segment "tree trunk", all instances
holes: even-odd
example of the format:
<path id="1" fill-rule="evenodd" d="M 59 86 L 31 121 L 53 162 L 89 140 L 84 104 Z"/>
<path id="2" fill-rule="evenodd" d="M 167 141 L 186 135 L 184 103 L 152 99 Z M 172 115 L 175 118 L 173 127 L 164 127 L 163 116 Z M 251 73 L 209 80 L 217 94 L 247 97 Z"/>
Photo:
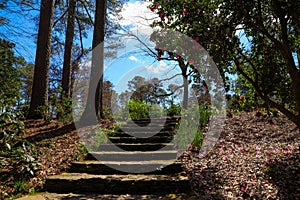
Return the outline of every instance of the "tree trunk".
<path id="1" fill-rule="evenodd" d="M 60 96 L 70 98 L 71 96 L 71 85 L 72 65 L 72 52 L 74 33 L 75 14 L 76 4 L 76 0 L 70 0 L 68 11 L 68 16 L 65 43 L 64 60 L 63 67 L 62 84 L 63 94 Z"/>
<path id="2" fill-rule="evenodd" d="M 80 125 L 89 125 L 96 124 L 100 119 L 104 117 L 103 113 L 102 104 L 103 75 L 104 61 L 104 37 L 105 33 L 106 11 L 107 4 L 106 0 L 96 0 L 95 22 L 94 25 L 93 41 L 92 48 L 93 46 L 92 59 L 92 65 L 90 78 L 88 96 L 85 110 L 82 116 L 80 121 Z"/>
<path id="3" fill-rule="evenodd" d="M 55 0 L 42 0 L 41 2 L 39 27 L 36 54 L 35 64 L 33 85 L 32 90 L 31 99 L 28 117 L 30 119 L 35 119 L 42 118 L 42 114 L 37 110 L 42 106 L 48 106 L 48 96 L 49 74 L 48 74 L 50 66 L 51 42 L 52 32 L 53 18 L 54 6 Z"/>
<path id="4" fill-rule="evenodd" d="M 184 90 L 183 95 L 183 109 L 187 109 L 188 107 L 188 85 L 189 83 L 187 79 L 188 78 L 186 74 L 184 74 L 183 77 Z"/>
<path id="5" fill-rule="evenodd" d="M 102 118 L 104 118 L 103 105 L 103 99 L 102 95 L 103 91 L 103 81 L 104 59 L 104 47 L 105 27 L 106 17 L 107 1 L 105 0 L 97 0 L 96 4 L 95 21 L 95 28 L 93 38 L 93 49 L 95 49 L 98 45 L 99 49 L 99 53 L 96 52 L 98 51 L 94 51 L 93 56 L 93 67 L 99 67 L 100 75 L 100 79 L 97 85 L 96 93 L 95 98 L 95 106 L 96 114 L 99 121 Z"/>
<path id="6" fill-rule="evenodd" d="M 187 64 L 186 66 L 184 62 L 181 58 L 179 61 L 179 65 L 181 69 L 182 73 L 183 83 L 184 88 L 183 95 L 183 103 L 182 105 L 183 109 L 187 109 L 188 107 L 188 87 L 189 83 L 187 79 L 188 78 L 187 71 Z"/>

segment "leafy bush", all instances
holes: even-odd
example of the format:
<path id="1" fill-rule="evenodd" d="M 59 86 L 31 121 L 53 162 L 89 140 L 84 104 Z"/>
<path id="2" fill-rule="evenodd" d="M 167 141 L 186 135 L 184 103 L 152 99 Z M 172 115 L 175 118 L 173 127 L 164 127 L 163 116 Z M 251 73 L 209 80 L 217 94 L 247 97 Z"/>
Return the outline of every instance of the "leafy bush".
<path id="1" fill-rule="evenodd" d="M 46 123 L 50 123 L 52 118 L 50 110 L 50 106 L 48 105 L 42 105 L 44 106 L 40 106 L 38 109 L 38 111 L 41 115 L 43 119 Z"/>
<path id="2" fill-rule="evenodd" d="M 127 104 L 126 106 L 122 111 L 123 114 L 122 115 L 123 119 L 128 119 L 130 114 L 130 117 L 133 119 L 131 120 L 136 120 L 144 118 L 149 118 L 149 114 L 150 106 L 146 104 L 139 100 L 130 100 Z M 129 109 L 129 114 L 128 112 Z"/>
<path id="3" fill-rule="evenodd" d="M 201 130 L 198 130 L 196 135 L 195 136 L 195 137 L 192 143 L 193 145 L 193 146 L 197 147 L 201 147 L 203 143 L 204 137 L 204 136 L 201 132 Z"/>
<path id="4" fill-rule="evenodd" d="M 0 161 L 1 159 L 0 166 L 0 171 L 5 167 L 12 173 L 21 180 L 21 179 L 25 179 L 35 174 L 33 173 L 38 169 L 39 163 L 34 156 L 35 152 L 34 145 L 25 140 L 19 137 L 24 133 L 24 125 L 22 121 L 18 120 L 18 116 L 14 114 L 6 113 L 0 114 Z"/>
<path id="5" fill-rule="evenodd" d="M 52 103 L 51 107 L 52 107 L 51 117 L 52 116 L 56 115 L 57 119 L 62 122 L 68 122 L 72 121 L 72 99 L 65 96 L 63 91 L 62 88 L 58 88 L 50 97 Z M 57 95 L 59 94 L 62 94 L 62 96 Z"/>
<path id="6" fill-rule="evenodd" d="M 209 119 L 211 115 L 211 110 L 205 106 L 203 106 L 199 105 L 199 117 L 200 115 L 199 122 L 199 128 L 202 129 L 206 127 L 209 121 Z"/>
<path id="7" fill-rule="evenodd" d="M 180 115 L 181 113 L 181 105 L 179 104 L 172 104 L 167 110 L 167 115 L 170 116 Z"/>
<path id="8" fill-rule="evenodd" d="M 164 113 L 164 108 L 157 104 L 152 104 L 150 107 L 150 113 L 151 117 L 162 117 Z"/>
<path id="9" fill-rule="evenodd" d="M 106 129 L 101 127 L 95 127 L 88 131 L 86 135 L 86 138 L 84 138 L 85 142 L 84 144 L 86 148 L 87 151 L 89 152 L 98 150 L 98 149 L 101 145 L 106 143 L 108 142 L 108 138 L 106 133 Z"/>

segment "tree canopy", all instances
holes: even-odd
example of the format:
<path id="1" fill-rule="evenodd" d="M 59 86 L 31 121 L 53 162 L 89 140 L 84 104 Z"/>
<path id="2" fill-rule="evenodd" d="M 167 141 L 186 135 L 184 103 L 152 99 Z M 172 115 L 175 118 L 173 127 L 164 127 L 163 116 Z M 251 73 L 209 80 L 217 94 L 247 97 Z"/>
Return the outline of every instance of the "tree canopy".
<path id="1" fill-rule="evenodd" d="M 245 83 L 249 84 L 260 98 L 270 106 L 278 109 L 296 124 L 300 128 L 300 91 L 299 46 L 299 30 L 300 22 L 298 17 L 300 13 L 299 7 L 300 1 L 264 0 L 247 1 L 245 0 L 218 0 L 214 1 L 196 0 L 184 0 L 164 1 L 154 0 L 149 7 L 158 16 L 152 25 L 164 29 L 170 29 L 178 31 L 191 37 L 205 48 L 214 60 L 224 77 L 224 82 L 229 83 L 226 74 L 238 74 Z"/>

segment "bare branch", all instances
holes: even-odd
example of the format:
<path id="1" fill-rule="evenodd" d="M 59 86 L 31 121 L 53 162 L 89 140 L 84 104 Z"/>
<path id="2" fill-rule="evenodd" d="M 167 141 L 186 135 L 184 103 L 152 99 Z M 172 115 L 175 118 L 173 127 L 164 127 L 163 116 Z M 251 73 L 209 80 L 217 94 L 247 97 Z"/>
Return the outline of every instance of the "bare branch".
<path id="1" fill-rule="evenodd" d="M 92 17 L 90 13 L 89 12 L 88 7 L 87 9 L 85 2 L 87 1 L 83 0 L 79 0 L 82 4 L 89 18 L 91 24 L 93 24 L 93 27 L 95 25 Z"/>

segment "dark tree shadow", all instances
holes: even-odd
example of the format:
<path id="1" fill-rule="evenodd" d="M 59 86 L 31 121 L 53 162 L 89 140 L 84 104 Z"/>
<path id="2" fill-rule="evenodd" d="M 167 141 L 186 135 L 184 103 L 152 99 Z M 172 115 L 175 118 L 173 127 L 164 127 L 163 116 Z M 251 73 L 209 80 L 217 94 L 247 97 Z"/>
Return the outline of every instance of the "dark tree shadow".
<path id="1" fill-rule="evenodd" d="M 278 195 L 280 199 L 289 200 L 291 200 L 300 199 L 300 155 L 298 154 L 292 154 L 288 156 L 287 156 L 281 160 L 273 162 L 267 165 L 267 169 L 266 174 L 269 178 L 269 180 L 272 184 L 278 188 Z"/>
<path id="2" fill-rule="evenodd" d="M 65 125 L 59 128 L 54 128 L 44 129 L 43 132 L 32 136 L 27 136 L 29 137 L 23 138 L 30 142 L 34 143 L 35 142 L 39 142 L 43 140 L 50 139 L 60 136 L 64 135 L 74 130 L 76 130 L 75 124 L 74 123 L 70 123 L 70 124 Z"/>
<path id="3" fill-rule="evenodd" d="M 222 188 L 224 184 L 224 180 L 221 176 L 217 175 L 218 170 L 212 167 L 210 168 L 206 168 L 205 170 L 201 170 L 201 172 L 198 170 L 193 169 L 188 175 L 191 181 L 191 185 L 192 189 L 197 195 L 200 199 L 208 199 L 221 200 L 225 199 L 222 194 Z"/>

